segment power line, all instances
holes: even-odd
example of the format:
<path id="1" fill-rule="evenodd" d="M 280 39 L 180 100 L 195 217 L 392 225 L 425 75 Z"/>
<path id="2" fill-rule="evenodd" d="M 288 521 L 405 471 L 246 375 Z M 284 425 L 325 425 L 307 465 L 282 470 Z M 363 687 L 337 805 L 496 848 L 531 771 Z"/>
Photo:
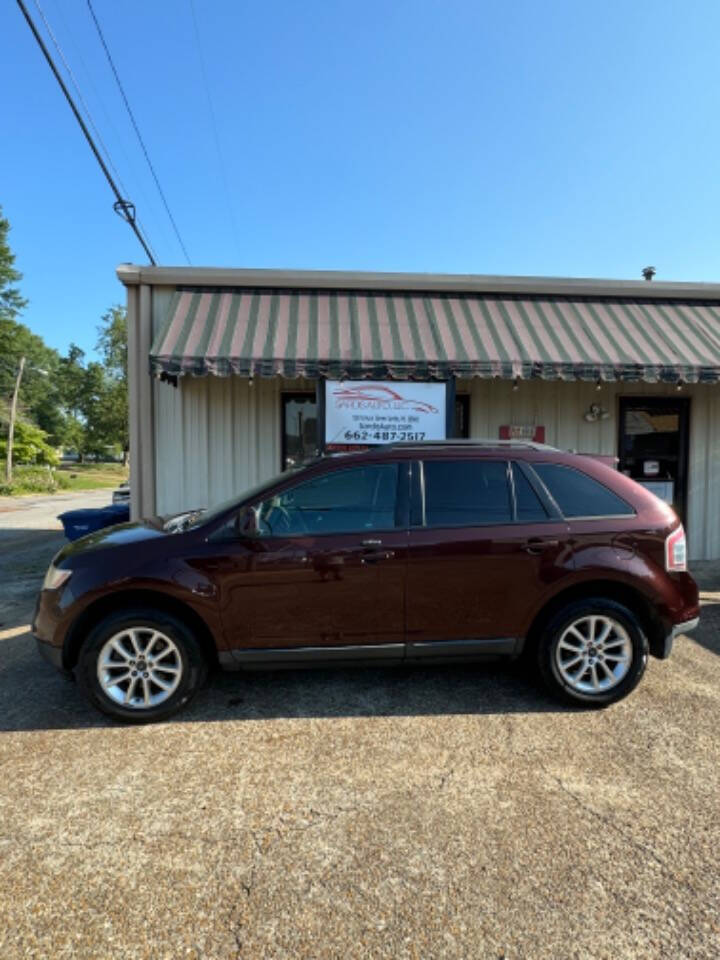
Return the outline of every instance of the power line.
<path id="1" fill-rule="evenodd" d="M 164 241 L 171 227 L 164 216 L 158 222 L 155 213 L 155 203 L 159 201 L 156 192 L 152 190 L 152 195 L 148 195 L 143 177 L 138 176 L 134 158 L 130 156 L 126 146 L 127 137 L 120 134 L 116 125 L 106 106 L 97 84 L 83 57 L 82 49 L 76 41 L 76 36 L 77 31 L 69 26 L 63 8 L 63 0 L 49 0 L 54 6 L 54 14 L 61 22 L 65 32 L 66 39 L 72 44 L 75 60 L 83 70 L 85 85 L 89 87 L 102 113 L 107 128 L 112 134 L 115 140 L 116 148 L 122 155 L 124 167 L 128 169 L 133 180 L 137 185 L 138 192 L 142 195 L 143 207 L 150 212 L 157 222 L 156 227 L 162 231 Z M 121 188 L 125 189 L 121 183 Z"/>
<path id="2" fill-rule="evenodd" d="M 129 116 L 151 173 L 180 246 L 189 265 L 190 259 L 162 188 L 150 158 L 125 92 L 92 4 L 91 0 L 86 0 L 99 37 Z"/>
<path id="3" fill-rule="evenodd" d="M 129 201 L 123 198 L 100 153 L 78 109 L 26 7 L 23 0 L 16 0 L 30 28 L 33 35 L 48 63 L 98 163 L 116 197 L 114 208 L 130 226 L 145 251 L 152 265 L 156 264 L 154 257 L 136 222 L 134 205 Z"/>
<path id="4" fill-rule="evenodd" d="M 215 113 L 211 96 L 205 60 L 203 54 L 199 28 L 194 0 L 189 0 L 202 76 L 214 138 L 218 162 L 227 203 L 226 207 L 237 252 L 240 250 L 238 226 L 230 192 L 226 169 L 223 159 Z"/>
<path id="5" fill-rule="evenodd" d="M 75 91 L 80 104 L 84 111 L 90 126 L 100 146 L 122 192 L 126 197 L 128 193 L 112 160 L 110 153 L 101 136 L 93 120 L 89 109 L 83 97 L 78 84 L 55 35 L 40 5 L 39 0 L 34 0 L 35 6 L 38 12 L 69 77 Z M 146 232 L 139 217 L 135 217 L 142 232 Z M 154 256 L 151 243 L 147 240 L 148 245 Z"/>

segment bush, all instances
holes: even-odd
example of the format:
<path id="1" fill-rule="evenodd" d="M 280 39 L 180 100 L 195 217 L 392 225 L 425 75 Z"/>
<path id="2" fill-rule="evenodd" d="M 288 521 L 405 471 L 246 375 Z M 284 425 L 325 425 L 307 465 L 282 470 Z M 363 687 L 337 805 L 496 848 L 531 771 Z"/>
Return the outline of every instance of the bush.
<path id="1" fill-rule="evenodd" d="M 47 467 L 15 466 L 13 470 L 13 479 L 11 485 L 4 482 L 0 483 L 0 495 L 14 495 L 28 493 L 54 493 L 58 488 L 57 478 L 54 472 Z M 0 470 L 4 476 L 5 465 L 3 461 L 0 465 Z"/>
<path id="2" fill-rule="evenodd" d="M 46 464 L 54 466 L 59 463 L 59 458 L 56 450 L 46 442 L 48 434 L 35 425 L 19 420 L 15 425 L 13 448 L 13 464 Z M 0 440 L 0 456 L 5 457 L 7 453 L 7 438 Z"/>

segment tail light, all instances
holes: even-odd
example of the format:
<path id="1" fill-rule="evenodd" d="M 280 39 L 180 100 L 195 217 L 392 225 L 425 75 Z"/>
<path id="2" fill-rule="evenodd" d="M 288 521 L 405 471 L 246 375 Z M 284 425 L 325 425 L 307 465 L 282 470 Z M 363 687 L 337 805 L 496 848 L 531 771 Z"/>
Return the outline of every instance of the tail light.
<path id="1" fill-rule="evenodd" d="M 682 523 L 678 528 L 668 535 L 665 541 L 665 564 L 667 572 L 684 572 L 687 568 L 687 554 L 686 535 Z"/>

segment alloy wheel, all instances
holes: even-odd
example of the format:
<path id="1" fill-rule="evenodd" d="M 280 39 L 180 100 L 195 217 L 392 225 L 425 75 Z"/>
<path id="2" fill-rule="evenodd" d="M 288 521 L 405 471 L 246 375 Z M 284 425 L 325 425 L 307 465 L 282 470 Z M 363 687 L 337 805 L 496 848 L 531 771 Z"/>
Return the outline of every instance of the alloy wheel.
<path id="1" fill-rule="evenodd" d="M 555 649 L 555 661 L 557 669 L 564 682 L 574 690 L 586 694 L 599 694 L 609 691 L 622 682 L 629 672 L 633 657 L 632 643 L 625 627 L 614 618 L 603 615 L 586 615 L 575 620 L 563 630 Z"/>
<path id="2" fill-rule="evenodd" d="M 114 634 L 101 648 L 97 662 L 97 677 L 104 694 L 117 704 L 127 708 L 141 711 L 156 707 L 169 699 L 179 686 L 183 673 L 183 661 L 178 647 L 170 637 L 154 628 L 132 627 Z"/>

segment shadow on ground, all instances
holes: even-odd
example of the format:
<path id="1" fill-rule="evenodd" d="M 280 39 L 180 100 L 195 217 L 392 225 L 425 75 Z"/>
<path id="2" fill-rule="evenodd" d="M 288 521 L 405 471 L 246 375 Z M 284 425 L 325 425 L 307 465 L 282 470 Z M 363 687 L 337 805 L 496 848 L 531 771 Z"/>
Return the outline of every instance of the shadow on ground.
<path id="1" fill-rule="evenodd" d="M 250 673 L 217 673 L 172 723 L 262 720 L 277 718 L 378 717 L 565 712 L 566 708 L 552 700 L 516 664 L 490 664 L 456 666 L 367 668 L 326 670 L 296 670 Z M 77 686 L 40 658 L 31 636 L 26 634 L 1 642 L 2 660 L 0 664 L 0 732 L 58 729 L 78 729 L 115 725 L 88 705 Z"/>
<path id="2" fill-rule="evenodd" d="M 704 600 L 701 593 L 701 609 L 700 626 L 689 635 L 694 642 L 720 657 L 720 599 Z"/>

